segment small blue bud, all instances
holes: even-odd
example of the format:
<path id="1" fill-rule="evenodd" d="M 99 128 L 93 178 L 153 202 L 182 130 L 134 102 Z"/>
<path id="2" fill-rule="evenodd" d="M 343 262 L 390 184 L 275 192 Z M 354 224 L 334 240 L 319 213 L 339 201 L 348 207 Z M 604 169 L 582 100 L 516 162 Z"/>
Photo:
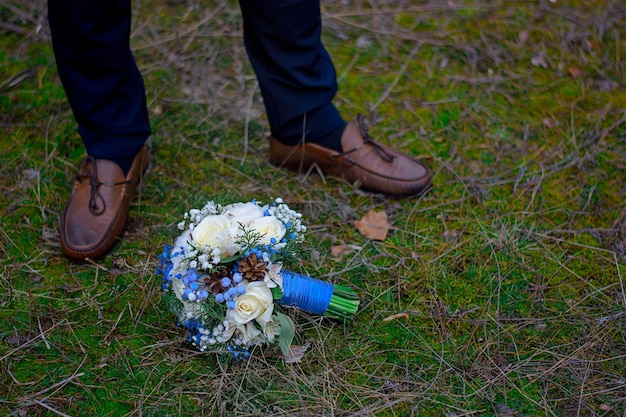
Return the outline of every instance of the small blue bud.
<path id="1" fill-rule="evenodd" d="M 235 283 L 239 283 L 241 282 L 243 278 L 241 274 L 239 272 L 235 272 L 237 273 L 234 273 L 232 279 Z"/>
<path id="2" fill-rule="evenodd" d="M 228 309 L 235 309 L 236 305 L 237 304 L 233 301 L 228 301 L 227 304 L 226 303 Z"/>
<path id="3" fill-rule="evenodd" d="M 216 302 L 221 303 L 223 303 L 225 301 L 224 294 L 220 293 L 219 293 L 215 295 L 215 298 Z"/>
<path id="4" fill-rule="evenodd" d="M 223 277 L 220 282 L 223 287 L 229 287 L 231 284 L 231 279 L 227 277 Z"/>

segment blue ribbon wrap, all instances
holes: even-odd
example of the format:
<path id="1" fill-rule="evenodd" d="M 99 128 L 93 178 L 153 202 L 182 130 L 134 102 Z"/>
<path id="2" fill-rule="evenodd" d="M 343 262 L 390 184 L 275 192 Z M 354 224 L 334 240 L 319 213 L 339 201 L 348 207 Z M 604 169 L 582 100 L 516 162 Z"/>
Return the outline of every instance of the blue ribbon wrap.
<path id="1" fill-rule="evenodd" d="M 283 297 L 278 302 L 284 305 L 294 306 L 312 314 L 323 315 L 327 310 L 334 291 L 334 286 L 330 283 L 313 278 L 305 275 L 283 270 L 281 273 L 283 280 Z"/>

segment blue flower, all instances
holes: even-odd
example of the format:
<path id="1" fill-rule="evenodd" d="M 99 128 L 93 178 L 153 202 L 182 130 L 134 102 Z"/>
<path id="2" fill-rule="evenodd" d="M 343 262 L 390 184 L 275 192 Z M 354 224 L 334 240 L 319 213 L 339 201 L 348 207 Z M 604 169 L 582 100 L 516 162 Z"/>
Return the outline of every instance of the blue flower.
<path id="1" fill-rule="evenodd" d="M 187 276 L 189 281 L 195 281 L 199 278 L 198 277 L 197 271 L 192 269 L 188 271 Z"/>

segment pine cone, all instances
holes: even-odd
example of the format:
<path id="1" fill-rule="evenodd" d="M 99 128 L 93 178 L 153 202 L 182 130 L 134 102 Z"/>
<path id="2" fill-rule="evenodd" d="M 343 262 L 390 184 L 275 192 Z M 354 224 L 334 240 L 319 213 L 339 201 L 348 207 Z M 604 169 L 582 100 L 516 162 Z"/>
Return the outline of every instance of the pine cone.
<path id="1" fill-rule="evenodd" d="M 252 253 L 246 258 L 241 260 L 239 264 L 239 271 L 244 279 L 246 279 L 251 282 L 254 281 L 262 280 L 265 278 L 266 270 L 267 263 L 259 260 L 256 254 Z"/>
<path id="2" fill-rule="evenodd" d="M 221 283 L 221 279 L 228 276 L 228 268 L 223 268 L 213 272 L 209 273 L 204 279 L 205 285 L 207 286 L 207 290 L 213 293 L 213 294 L 217 294 L 224 291 L 226 287 L 223 287 Z"/>

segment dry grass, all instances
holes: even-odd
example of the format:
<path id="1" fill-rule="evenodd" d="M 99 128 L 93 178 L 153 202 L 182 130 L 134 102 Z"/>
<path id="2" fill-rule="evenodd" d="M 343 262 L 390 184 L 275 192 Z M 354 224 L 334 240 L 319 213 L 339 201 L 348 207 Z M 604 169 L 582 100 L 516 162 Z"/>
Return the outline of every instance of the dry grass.
<path id="1" fill-rule="evenodd" d="M 134 1 L 133 47 L 146 82 L 153 127 L 154 166 L 133 207 L 125 238 L 105 262 L 83 265 L 70 264 L 61 254 L 57 228 L 73 174 L 83 150 L 55 71 L 42 0 L 0 0 L 1 199 L 0 204 L 0 411 L 11 416 L 65 415 L 368 416 L 626 416 L 626 180 L 626 97 L 624 93 L 626 8 L 622 1 L 468 1 L 348 0 L 324 2 L 325 42 L 336 62 L 341 90 L 336 102 L 347 118 L 361 111 L 376 123 L 371 133 L 407 153 L 425 158 L 436 172 L 435 189 L 417 200 L 385 200 L 316 174 L 298 177 L 268 165 L 267 128 L 260 95 L 242 45 L 241 20 L 235 1 Z M 198 205 L 227 188 L 235 201 L 280 196 L 304 213 L 309 223 L 311 256 L 302 263 L 303 271 L 357 288 L 364 301 L 355 322 L 346 326 L 293 311 L 301 342 L 311 345 L 302 363 L 287 366 L 268 352 L 259 352 L 246 363 L 190 350 L 161 302 L 154 258 L 175 233 L 174 225 L 185 210 Z M 385 242 L 366 241 L 352 225 L 370 209 L 385 210 L 394 224 Z M 331 245 L 352 244 L 356 250 L 340 259 L 330 256 Z"/>

